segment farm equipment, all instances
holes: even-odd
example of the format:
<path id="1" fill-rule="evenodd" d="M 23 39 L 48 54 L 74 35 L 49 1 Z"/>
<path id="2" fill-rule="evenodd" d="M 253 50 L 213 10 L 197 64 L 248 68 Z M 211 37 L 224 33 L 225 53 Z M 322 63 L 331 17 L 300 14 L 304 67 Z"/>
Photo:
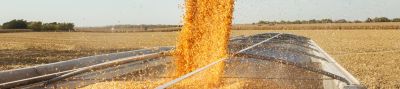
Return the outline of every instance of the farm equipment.
<path id="1" fill-rule="evenodd" d="M 175 47 L 164 47 L 145 49 L 116 53 L 99 55 L 81 58 L 60 62 L 19 69 L 4 71 L 0 72 L 0 89 L 11 88 L 79 88 L 89 86 L 98 83 L 114 81 L 153 81 L 166 80 L 160 83 L 154 84 L 152 88 L 168 88 L 180 83 L 188 79 L 201 82 L 201 77 L 194 77 L 212 67 L 216 64 L 221 62 L 225 63 L 223 74 L 221 77 L 222 85 L 230 85 L 240 83 L 242 88 L 285 88 L 308 89 L 364 89 L 362 85 L 356 78 L 340 65 L 328 54 L 313 41 L 308 38 L 291 34 L 277 33 L 265 33 L 249 36 L 241 36 L 230 39 L 229 50 L 231 56 L 209 64 L 192 72 L 182 76 L 171 76 L 169 73 L 175 69 L 174 59 L 171 55 L 171 51 Z M 191 85 L 186 86 L 191 88 Z M 197 84 L 191 84 L 194 86 Z"/>

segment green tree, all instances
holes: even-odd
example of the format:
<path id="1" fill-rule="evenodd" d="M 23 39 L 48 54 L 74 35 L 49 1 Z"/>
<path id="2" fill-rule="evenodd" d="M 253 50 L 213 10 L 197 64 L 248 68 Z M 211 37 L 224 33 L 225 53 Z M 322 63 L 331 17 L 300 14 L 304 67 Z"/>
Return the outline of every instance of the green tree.
<path id="1" fill-rule="evenodd" d="M 283 24 L 288 24 L 286 23 L 290 21 L 286 21 L 282 20 L 278 23 Z"/>
<path id="2" fill-rule="evenodd" d="M 336 20 L 335 23 L 347 23 L 348 21 L 344 19 L 338 19 L 340 20 Z"/>
<path id="3" fill-rule="evenodd" d="M 367 20 L 365 22 L 369 23 L 374 21 L 370 18 L 367 18 Z"/>
<path id="4" fill-rule="evenodd" d="M 65 23 L 59 23 L 56 25 L 57 29 L 56 30 L 64 31 L 68 29 L 67 24 Z"/>
<path id="5" fill-rule="evenodd" d="M 302 19 L 301 24 L 308 24 L 310 22 L 307 20 L 303 20 Z"/>
<path id="6" fill-rule="evenodd" d="M 56 31 L 58 29 L 57 24 L 58 23 L 54 22 L 52 23 L 47 23 L 43 24 L 42 29 L 44 31 Z"/>
<path id="7" fill-rule="evenodd" d="M 373 22 L 391 22 L 391 20 L 385 17 L 377 17 L 373 19 Z"/>
<path id="8" fill-rule="evenodd" d="M 29 22 L 28 28 L 33 30 L 36 31 L 42 31 L 42 22 L 38 21 L 39 22 Z"/>
<path id="9" fill-rule="evenodd" d="M 302 21 L 298 20 L 296 20 L 292 23 L 297 24 L 302 24 Z"/>
<path id="10" fill-rule="evenodd" d="M 395 18 L 391 20 L 393 21 L 391 22 L 400 22 L 400 18 Z"/>
<path id="11" fill-rule="evenodd" d="M 256 24 L 268 24 L 270 22 L 266 21 L 261 21 L 263 20 L 260 21 Z"/>
<path id="12" fill-rule="evenodd" d="M 70 31 L 74 30 L 74 24 L 72 23 L 57 23 L 56 26 L 56 30 L 61 31 Z"/>
<path id="13" fill-rule="evenodd" d="M 329 19 L 322 19 L 321 22 L 324 23 L 333 23 L 333 20 Z"/>
<path id="14" fill-rule="evenodd" d="M 311 20 L 309 20 L 308 23 L 317 23 L 317 20 L 313 19 Z"/>
<path id="15" fill-rule="evenodd" d="M 22 20 L 18 20 L 14 19 L 14 20 L 4 23 L 2 27 L 4 29 L 27 29 L 28 25 L 28 22 L 24 20 L 20 19 Z"/>
<path id="16" fill-rule="evenodd" d="M 68 29 L 66 30 L 70 31 L 74 31 L 75 29 L 74 30 L 75 25 L 72 23 L 67 23 L 67 27 Z"/>
<path id="17" fill-rule="evenodd" d="M 355 20 L 354 23 L 361 23 L 363 22 L 359 20 Z"/>

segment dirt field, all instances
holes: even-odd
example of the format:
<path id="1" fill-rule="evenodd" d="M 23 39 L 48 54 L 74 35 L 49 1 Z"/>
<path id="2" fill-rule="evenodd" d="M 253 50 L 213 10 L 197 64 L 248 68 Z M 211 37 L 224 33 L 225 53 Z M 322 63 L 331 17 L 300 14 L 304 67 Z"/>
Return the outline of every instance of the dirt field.
<path id="1" fill-rule="evenodd" d="M 130 50 L 141 48 L 163 46 L 174 46 L 178 32 L 148 32 L 126 33 L 90 33 L 74 32 L 70 33 L 35 32 L 30 32 L 28 33 L 0 33 L 0 70 L 4 70 L 36 65 L 46 63 L 54 62 L 92 55 L 106 53 Z M 265 32 L 283 32 L 296 34 L 306 36 L 312 38 L 335 58 L 346 68 L 365 84 L 369 88 L 373 89 L 382 88 L 400 88 L 400 66 L 396 65 L 400 63 L 400 30 L 386 30 L 382 31 L 374 30 L 286 30 L 282 31 L 270 30 L 236 30 L 231 34 L 235 36 L 240 35 L 247 35 Z"/>
<path id="2" fill-rule="evenodd" d="M 87 56 L 106 53 L 131 50 L 141 48 L 161 46 L 170 46 L 175 44 L 176 32 L 152 32 L 124 33 L 85 33 L 51 32 L 30 32 L 28 33 L 4 33 L 0 34 L 0 70 L 3 70 L 35 65 L 39 64 L 55 62 L 65 60 Z"/>

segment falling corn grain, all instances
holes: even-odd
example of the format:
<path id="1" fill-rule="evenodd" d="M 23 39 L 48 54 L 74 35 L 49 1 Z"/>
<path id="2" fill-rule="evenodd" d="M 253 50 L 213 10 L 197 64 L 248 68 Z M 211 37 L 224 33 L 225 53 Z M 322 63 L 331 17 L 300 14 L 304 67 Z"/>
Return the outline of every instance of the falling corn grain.
<path id="1" fill-rule="evenodd" d="M 190 72 L 198 68 L 206 65 L 217 60 L 228 56 L 227 48 L 228 40 L 229 39 L 232 21 L 232 16 L 234 4 L 234 0 L 186 0 L 185 4 L 186 8 L 184 19 L 184 25 L 178 39 L 177 48 L 174 57 L 176 58 L 177 70 L 177 76 L 180 76 Z M 202 77 L 208 77 L 202 82 L 209 82 L 212 86 L 216 84 L 219 80 L 219 76 L 222 72 L 223 68 L 223 64 L 221 63 L 214 67 L 208 71 L 207 75 Z"/>

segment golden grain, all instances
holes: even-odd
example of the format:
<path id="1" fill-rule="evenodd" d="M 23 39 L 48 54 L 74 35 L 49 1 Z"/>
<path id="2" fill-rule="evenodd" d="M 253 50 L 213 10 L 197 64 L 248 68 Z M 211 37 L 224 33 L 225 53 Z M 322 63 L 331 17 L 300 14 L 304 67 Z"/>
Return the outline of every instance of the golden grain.
<path id="1" fill-rule="evenodd" d="M 177 48 L 174 54 L 175 59 L 176 57 L 177 76 L 181 76 L 195 70 L 208 64 L 216 61 L 228 56 L 227 48 L 232 22 L 233 8 L 234 0 L 186 0 L 185 3 L 186 8 L 184 20 L 184 24 L 180 33 L 179 40 L 177 44 Z M 201 81 L 206 84 L 200 86 L 210 87 L 218 85 L 219 78 L 223 70 L 223 63 L 220 63 L 210 71 L 202 76 L 203 78 Z M 195 84 L 199 85 L 199 81 L 186 81 L 191 82 L 187 84 Z"/>

